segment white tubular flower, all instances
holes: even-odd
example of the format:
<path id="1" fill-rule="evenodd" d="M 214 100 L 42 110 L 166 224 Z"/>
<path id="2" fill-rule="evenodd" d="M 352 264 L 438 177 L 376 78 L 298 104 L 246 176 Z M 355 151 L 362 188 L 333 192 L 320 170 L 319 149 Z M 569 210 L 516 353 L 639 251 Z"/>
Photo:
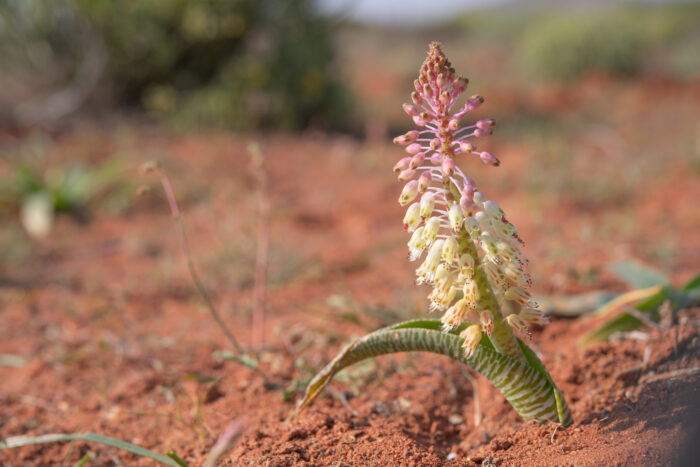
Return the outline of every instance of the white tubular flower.
<path id="1" fill-rule="evenodd" d="M 423 263 L 416 271 L 418 284 L 425 283 L 430 283 L 434 282 L 437 269 L 440 264 L 443 245 L 444 241 L 442 240 L 436 240 L 431 247 Z"/>
<path id="2" fill-rule="evenodd" d="M 435 239 L 439 231 L 440 227 L 440 222 L 439 218 L 433 217 L 427 220 L 425 226 L 424 235 L 428 244 L 432 243 Z"/>
<path id="3" fill-rule="evenodd" d="M 504 296 L 507 300 L 513 301 L 521 305 L 530 307 L 535 308 L 537 305 L 528 292 L 518 287 L 512 286 L 505 291 Z"/>
<path id="4" fill-rule="evenodd" d="M 522 320 L 528 323 L 537 324 L 543 325 L 549 323 L 549 318 L 545 316 L 543 312 L 536 309 L 525 308 L 520 311 L 519 315 Z"/>
<path id="5" fill-rule="evenodd" d="M 441 319 L 443 331 L 448 331 L 453 329 L 459 326 L 463 321 L 466 314 L 469 310 L 468 304 L 463 299 L 458 301 L 450 307 L 448 309 L 442 317 Z"/>
<path id="6" fill-rule="evenodd" d="M 484 210 L 492 219 L 496 220 L 500 220 L 506 215 L 499 206 L 498 204 L 490 200 L 485 200 L 482 205 Z"/>
<path id="7" fill-rule="evenodd" d="M 509 262 L 518 262 L 520 259 L 520 251 L 515 248 L 507 242 L 503 241 L 498 241 L 496 244 L 496 248 L 499 256 L 505 260 Z"/>
<path id="8" fill-rule="evenodd" d="M 521 317 L 515 314 L 510 314 L 505 320 L 508 325 L 512 328 L 514 332 L 522 336 L 530 336 L 530 333 L 528 325 Z"/>
<path id="9" fill-rule="evenodd" d="M 424 227 L 420 227 L 414 231 L 408 243 L 409 251 L 409 257 L 410 261 L 415 261 L 419 257 L 420 257 L 427 244 L 423 235 L 424 231 Z"/>
<path id="10" fill-rule="evenodd" d="M 481 325 L 482 329 L 486 332 L 488 336 L 491 336 L 493 331 L 493 322 L 494 318 L 492 312 L 489 310 L 482 310 L 480 313 L 480 317 Z"/>
<path id="11" fill-rule="evenodd" d="M 477 239 L 481 234 L 481 229 L 478 222 L 474 217 L 469 216 L 465 218 L 464 223 L 473 240 Z"/>
<path id="12" fill-rule="evenodd" d="M 529 278 L 526 272 L 518 265 L 511 263 L 506 263 L 502 269 L 505 276 L 510 282 L 518 286 L 524 286 L 528 284 Z"/>
<path id="13" fill-rule="evenodd" d="M 467 359 L 471 357 L 478 346 L 482 338 L 482 329 L 477 323 L 468 327 L 459 334 L 464 340 L 463 346 L 464 350 L 464 355 Z"/>
<path id="14" fill-rule="evenodd" d="M 435 195 L 431 192 L 427 192 L 422 195 L 420 203 L 420 215 L 424 220 L 430 217 L 433 211 L 435 204 Z"/>
<path id="15" fill-rule="evenodd" d="M 468 278 L 465 282 L 463 289 L 464 300 L 469 304 L 469 308 L 473 309 L 476 307 L 477 301 L 479 297 L 478 292 L 478 287 L 475 281 Z"/>
<path id="16" fill-rule="evenodd" d="M 474 274 L 474 269 L 475 263 L 473 258 L 469 254 L 461 255 L 459 262 L 460 270 L 460 275 L 466 278 L 471 279 Z"/>
<path id="17" fill-rule="evenodd" d="M 420 214 L 420 207 L 419 203 L 412 203 L 407 210 L 403 220 L 404 228 L 406 230 L 409 232 L 415 231 L 422 221 Z"/>
<path id="18" fill-rule="evenodd" d="M 418 182 L 415 180 L 411 180 L 405 185 L 399 198 L 400 205 L 404 206 L 415 199 L 418 193 Z"/>
<path id="19" fill-rule="evenodd" d="M 493 257 L 498 256 L 497 242 L 495 237 L 492 233 L 488 232 L 483 232 L 481 236 L 481 246 L 485 253 Z"/>
<path id="20" fill-rule="evenodd" d="M 489 231 L 493 229 L 492 220 L 484 211 L 480 211 L 475 213 L 474 217 L 478 223 L 482 231 Z"/>
<path id="21" fill-rule="evenodd" d="M 464 217 L 461 207 L 458 203 L 453 203 L 450 207 L 448 215 L 450 226 L 454 232 L 458 232 L 461 228 Z"/>
<path id="22" fill-rule="evenodd" d="M 457 241 L 452 237 L 448 237 L 445 241 L 443 246 L 442 253 L 442 258 L 448 265 L 452 265 L 456 261 L 457 257 L 457 252 L 459 247 Z"/>

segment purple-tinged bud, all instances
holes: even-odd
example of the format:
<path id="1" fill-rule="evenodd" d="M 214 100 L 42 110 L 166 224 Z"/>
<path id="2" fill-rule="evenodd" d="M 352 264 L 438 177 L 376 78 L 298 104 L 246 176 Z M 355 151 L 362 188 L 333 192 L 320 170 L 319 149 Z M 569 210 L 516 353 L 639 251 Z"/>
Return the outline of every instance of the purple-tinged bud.
<path id="1" fill-rule="evenodd" d="M 403 106 L 404 111 L 410 116 L 415 116 L 419 114 L 418 110 L 415 105 L 407 104 L 409 103 L 404 103 Z"/>
<path id="2" fill-rule="evenodd" d="M 424 152 L 420 152 L 416 154 L 415 154 L 411 160 L 409 166 L 410 169 L 415 169 L 419 167 L 423 164 L 425 158 L 425 154 Z"/>
<path id="3" fill-rule="evenodd" d="M 398 179 L 400 181 L 407 181 L 411 179 L 415 176 L 417 170 L 413 169 L 409 168 L 409 169 L 404 170 L 399 174 Z"/>
<path id="4" fill-rule="evenodd" d="M 409 168 L 410 160 L 411 162 L 411 157 L 404 157 L 397 162 L 393 169 L 394 172 L 401 172 Z"/>
<path id="5" fill-rule="evenodd" d="M 488 152 L 483 152 L 479 155 L 483 163 L 487 165 L 496 166 L 496 167 L 500 165 L 500 162 L 492 153 Z"/>
<path id="6" fill-rule="evenodd" d="M 393 141 L 395 145 L 396 144 L 401 145 L 406 145 L 414 141 L 418 138 L 419 134 L 417 130 L 411 130 L 405 134 L 395 137 Z"/>
<path id="7" fill-rule="evenodd" d="M 445 176 L 446 177 L 450 177 L 454 174 L 455 166 L 454 160 L 448 156 L 446 156 L 443 161 L 442 164 L 442 171 Z"/>
<path id="8" fill-rule="evenodd" d="M 465 110 L 474 110 L 480 106 L 484 101 L 483 97 L 478 95 L 474 95 L 467 100 L 465 104 Z"/>
<path id="9" fill-rule="evenodd" d="M 474 131 L 474 135 L 477 137 L 484 137 L 489 136 L 493 134 L 493 130 L 491 128 L 481 129 L 483 128 L 478 128 Z"/>
<path id="10" fill-rule="evenodd" d="M 468 195 L 471 198 L 473 198 L 473 195 L 476 189 L 476 185 L 474 181 L 471 177 L 467 176 L 464 177 L 465 184 L 464 188 L 463 193 Z"/>
<path id="11" fill-rule="evenodd" d="M 441 153 L 435 152 L 430 158 L 430 162 L 434 165 L 439 165 L 442 163 L 443 157 Z"/>
<path id="12" fill-rule="evenodd" d="M 465 153 L 471 153 L 476 149 L 475 145 L 470 142 L 466 141 L 463 141 L 459 143 L 460 149 Z"/>
<path id="13" fill-rule="evenodd" d="M 463 77 L 458 77 L 460 78 L 455 79 L 453 83 L 453 87 L 455 91 L 459 94 L 460 94 L 466 90 L 468 83 L 468 79 Z"/>
<path id="14" fill-rule="evenodd" d="M 477 128 L 481 129 L 485 129 L 490 128 L 496 125 L 496 123 L 494 119 L 488 118 L 486 119 L 482 119 L 477 121 L 476 124 Z"/>
<path id="15" fill-rule="evenodd" d="M 421 113 L 420 116 L 425 122 L 430 123 L 433 121 L 433 117 L 427 112 L 425 111 Z"/>
<path id="16" fill-rule="evenodd" d="M 418 80 L 414 80 L 414 86 L 417 93 L 420 94 L 422 91 L 422 86 L 421 82 L 417 79 Z"/>
<path id="17" fill-rule="evenodd" d="M 459 202 L 460 206 L 464 212 L 468 212 L 471 208 L 473 205 L 473 203 L 471 199 L 468 195 L 462 195 Z"/>
<path id="18" fill-rule="evenodd" d="M 434 93 L 431 87 L 427 84 L 424 84 L 422 88 L 422 95 L 428 98 L 430 98 L 432 97 Z"/>
<path id="19" fill-rule="evenodd" d="M 418 193 L 418 182 L 415 180 L 410 180 L 404 187 L 398 201 L 399 201 L 400 205 L 404 206 L 415 199 Z"/>
<path id="20" fill-rule="evenodd" d="M 430 185 L 433 179 L 431 170 L 427 170 L 422 173 L 418 179 L 418 191 L 421 193 L 425 192 Z"/>
<path id="21" fill-rule="evenodd" d="M 421 152 L 422 148 L 421 144 L 417 143 L 413 143 L 408 145 L 405 149 L 408 154 L 412 154 L 413 155 L 419 153 L 417 152 Z"/>
<path id="22" fill-rule="evenodd" d="M 439 73 L 436 79 L 437 85 L 441 88 L 443 88 L 445 84 L 445 77 L 443 73 Z"/>
<path id="23" fill-rule="evenodd" d="M 415 105 L 418 106 L 422 105 L 423 101 L 422 97 L 421 96 L 418 92 L 413 92 L 411 95 L 412 100 Z"/>
<path id="24" fill-rule="evenodd" d="M 418 126 L 424 126 L 426 125 L 426 121 L 424 120 L 419 116 L 414 116 L 413 119 L 414 123 Z"/>
<path id="25" fill-rule="evenodd" d="M 447 91 L 443 91 L 440 95 L 439 99 L 441 103 L 446 105 L 449 102 L 450 98 L 450 97 Z"/>
<path id="26" fill-rule="evenodd" d="M 456 119 L 451 119 L 448 124 L 448 128 L 453 131 L 456 131 L 459 127 L 459 121 Z"/>

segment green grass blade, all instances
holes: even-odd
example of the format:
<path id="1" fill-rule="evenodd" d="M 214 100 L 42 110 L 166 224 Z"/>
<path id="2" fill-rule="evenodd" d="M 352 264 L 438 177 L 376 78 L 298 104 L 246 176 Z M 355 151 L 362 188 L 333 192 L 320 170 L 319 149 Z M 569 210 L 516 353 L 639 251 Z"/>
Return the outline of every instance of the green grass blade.
<path id="1" fill-rule="evenodd" d="M 642 289 L 658 285 L 668 285 L 670 282 L 667 276 L 657 270 L 634 261 L 621 261 L 615 263 L 610 266 L 610 270 L 627 283 L 634 289 Z"/>
<path id="2" fill-rule="evenodd" d="M 496 386 L 519 414 L 526 420 L 535 420 L 539 422 L 553 422 L 568 426 L 573 421 L 566 403 L 536 355 L 524 343 L 519 342 L 521 348 L 526 349 L 527 364 L 496 351 L 485 335 L 477 349 L 469 359 L 465 359 L 462 347 L 463 339 L 458 336 L 456 332 L 443 332 L 439 331 L 440 321 L 434 320 L 415 320 L 384 328 L 358 339 L 343 349 L 309 384 L 305 395 L 294 413 L 293 417 L 311 404 L 335 375 L 344 368 L 365 359 L 391 353 L 409 351 L 419 351 L 435 353 L 447 356 L 470 366 L 483 375 Z"/>
<path id="3" fill-rule="evenodd" d="M 49 434 L 35 437 L 31 436 L 18 436 L 0 439 L 0 449 L 5 449 L 37 444 L 71 441 L 84 441 L 93 442 L 105 445 L 129 452 L 136 455 L 149 458 L 172 467 L 183 467 L 183 465 L 165 455 L 154 452 L 134 444 L 114 438 L 94 433 L 85 433 L 81 434 Z"/>

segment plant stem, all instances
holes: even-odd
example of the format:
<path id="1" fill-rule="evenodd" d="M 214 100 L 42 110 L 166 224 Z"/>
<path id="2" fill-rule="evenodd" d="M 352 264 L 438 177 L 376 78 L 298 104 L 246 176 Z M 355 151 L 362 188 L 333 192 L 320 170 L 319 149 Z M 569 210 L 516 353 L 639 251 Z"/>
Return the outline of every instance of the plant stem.
<path id="1" fill-rule="evenodd" d="M 497 350 L 513 358 L 524 362 L 525 358 L 517 342 L 511 327 L 506 323 L 500 306 L 481 265 L 481 261 L 477 253 L 476 247 L 464 225 L 462 225 L 458 234 L 460 254 L 469 254 L 475 262 L 473 280 L 477 283 L 478 292 L 477 307 L 483 310 L 490 310 L 493 315 L 493 334 L 489 337 Z M 454 182 L 450 182 L 448 189 L 453 198 L 450 202 L 457 202 L 460 196 L 459 191 Z"/>
<path id="2" fill-rule="evenodd" d="M 226 336 L 230 343 L 239 354 L 243 354 L 243 350 L 218 313 L 197 273 L 192 260 L 186 233 L 182 219 L 182 215 L 180 211 L 170 182 L 168 178 L 160 169 L 156 169 L 173 217 L 177 225 L 181 245 L 186 261 L 190 275 L 209 312 L 217 324 Z"/>

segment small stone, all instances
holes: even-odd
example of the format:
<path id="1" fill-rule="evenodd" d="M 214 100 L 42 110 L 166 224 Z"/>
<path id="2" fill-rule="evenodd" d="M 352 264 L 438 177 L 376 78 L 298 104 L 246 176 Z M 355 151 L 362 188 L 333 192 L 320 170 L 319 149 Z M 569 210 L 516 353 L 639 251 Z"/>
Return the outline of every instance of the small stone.
<path id="1" fill-rule="evenodd" d="M 450 423 L 454 425 L 458 425 L 464 423 L 464 418 L 458 414 L 453 414 L 448 417 L 449 424 Z"/>

